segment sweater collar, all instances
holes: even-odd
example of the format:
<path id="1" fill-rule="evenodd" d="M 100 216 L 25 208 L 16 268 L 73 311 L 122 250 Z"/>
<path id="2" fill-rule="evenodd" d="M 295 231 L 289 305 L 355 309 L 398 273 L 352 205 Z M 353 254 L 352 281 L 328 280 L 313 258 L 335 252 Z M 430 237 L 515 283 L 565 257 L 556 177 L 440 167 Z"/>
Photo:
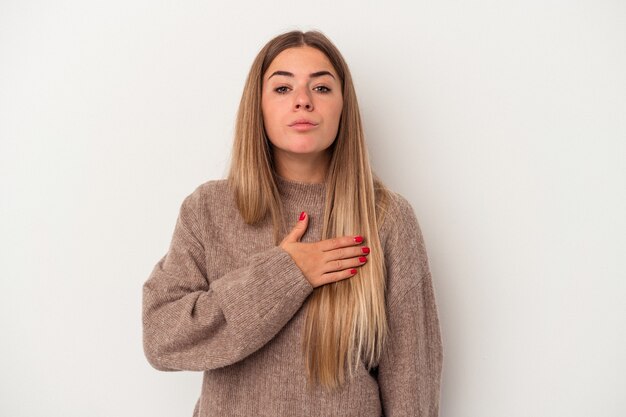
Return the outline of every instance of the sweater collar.
<path id="1" fill-rule="evenodd" d="M 300 206 L 304 207 L 309 206 L 323 205 L 326 193 L 326 183 L 305 183 L 287 179 L 277 175 L 275 175 L 277 187 L 284 201 L 291 205 Z"/>

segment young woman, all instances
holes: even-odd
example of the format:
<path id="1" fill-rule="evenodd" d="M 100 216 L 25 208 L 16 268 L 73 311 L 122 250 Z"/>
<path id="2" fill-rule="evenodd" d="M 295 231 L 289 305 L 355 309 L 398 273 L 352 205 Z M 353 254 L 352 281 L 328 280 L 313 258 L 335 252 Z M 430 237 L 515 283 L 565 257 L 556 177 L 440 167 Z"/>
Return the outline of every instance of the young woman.
<path id="1" fill-rule="evenodd" d="M 409 202 L 386 188 L 371 172 L 355 92 L 348 67 L 336 47 L 321 33 L 293 31 L 276 37 L 266 44 L 255 59 L 246 82 L 238 114 L 230 174 L 227 180 L 209 181 L 197 187 L 182 203 L 170 248 L 154 269 L 143 288 L 144 350 L 151 365 L 160 370 L 204 371 L 202 391 L 193 416 L 438 416 L 442 360 L 442 344 L 431 275 L 421 230 Z"/>

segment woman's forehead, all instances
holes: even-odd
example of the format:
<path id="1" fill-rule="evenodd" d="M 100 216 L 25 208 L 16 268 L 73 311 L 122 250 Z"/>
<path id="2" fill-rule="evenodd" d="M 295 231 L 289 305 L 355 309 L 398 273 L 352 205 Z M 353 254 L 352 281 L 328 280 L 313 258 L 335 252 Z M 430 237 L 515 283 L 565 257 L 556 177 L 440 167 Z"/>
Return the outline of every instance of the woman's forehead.
<path id="1" fill-rule="evenodd" d="M 269 65 L 264 75 L 264 79 L 268 79 L 273 75 L 279 75 L 288 76 L 288 74 L 295 77 L 307 77 L 313 74 L 329 73 L 332 77 L 337 79 L 338 76 L 332 64 L 326 55 L 321 51 L 315 48 L 306 46 L 294 47 L 286 49 L 280 52 Z"/>

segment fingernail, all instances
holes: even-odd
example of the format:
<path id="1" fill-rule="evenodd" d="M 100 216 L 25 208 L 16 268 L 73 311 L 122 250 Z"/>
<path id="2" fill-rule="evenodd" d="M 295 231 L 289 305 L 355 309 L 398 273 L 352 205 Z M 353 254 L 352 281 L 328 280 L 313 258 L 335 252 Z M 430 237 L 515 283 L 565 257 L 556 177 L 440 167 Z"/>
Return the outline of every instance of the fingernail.
<path id="1" fill-rule="evenodd" d="M 303 211 L 304 212 L 301 212 L 299 219 L 301 221 L 305 219 L 306 215 L 307 214 Z"/>
<path id="2" fill-rule="evenodd" d="M 367 258 L 365 257 L 360 257 L 359 260 L 362 264 L 363 263 L 367 261 Z"/>
<path id="3" fill-rule="evenodd" d="M 350 273 L 353 275 L 357 273 L 357 270 L 355 269 L 351 269 Z"/>
<path id="4" fill-rule="evenodd" d="M 363 241 L 363 237 L 359 236 L 356 236 L 354 239 L 355 242 L 358 243 L 362 243 Z"/>
<path id="5" fill-rule="evenodd" d="M 369 247 L 362 247 L 362 252 L 366 254 L 369 254 L 370 252 L 370 251 Z"/>

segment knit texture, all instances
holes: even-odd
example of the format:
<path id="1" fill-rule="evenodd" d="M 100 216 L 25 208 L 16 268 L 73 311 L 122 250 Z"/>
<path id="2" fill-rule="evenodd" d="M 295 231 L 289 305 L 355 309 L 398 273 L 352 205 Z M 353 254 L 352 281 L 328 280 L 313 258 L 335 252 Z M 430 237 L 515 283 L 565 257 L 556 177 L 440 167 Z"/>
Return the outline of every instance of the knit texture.
<path id="1" fill-rule="evenodd" d="M 143 287 L 143 340 L 146 357 L 154 368 L 165 371 L 204 371 L 202 390 L 193 412 L 193 417 L 226 416 L 246 417 L 257 416 L 352 416 L 367 417 L 438 416 L 443 353 L 435 295 L 424 240 L 412 207 L 400 194 L 393 193 L 380 233 L 387 270 L 386 308 L 390 334 L 376 371 L 369 373 L 364 364 L 341 390 L 331 393 L 319 387 L 307 388 L 301 343 L 307 298 L 314 290 L 288 253 L 274 244 L 272 223 L 269 217 L 255 225 L 246 225 L 236 207 L 233 195 L 225 179 L 201 183 L 182 203 L 169 249 L 156 265 Z M 308 228 L 301 242 L 320 241 L 326 185 L 297 183 L 279 177 L 277 180 L 288 227 L 295 225 L 301 211 L 306 211 L 310 218 Z"/>

